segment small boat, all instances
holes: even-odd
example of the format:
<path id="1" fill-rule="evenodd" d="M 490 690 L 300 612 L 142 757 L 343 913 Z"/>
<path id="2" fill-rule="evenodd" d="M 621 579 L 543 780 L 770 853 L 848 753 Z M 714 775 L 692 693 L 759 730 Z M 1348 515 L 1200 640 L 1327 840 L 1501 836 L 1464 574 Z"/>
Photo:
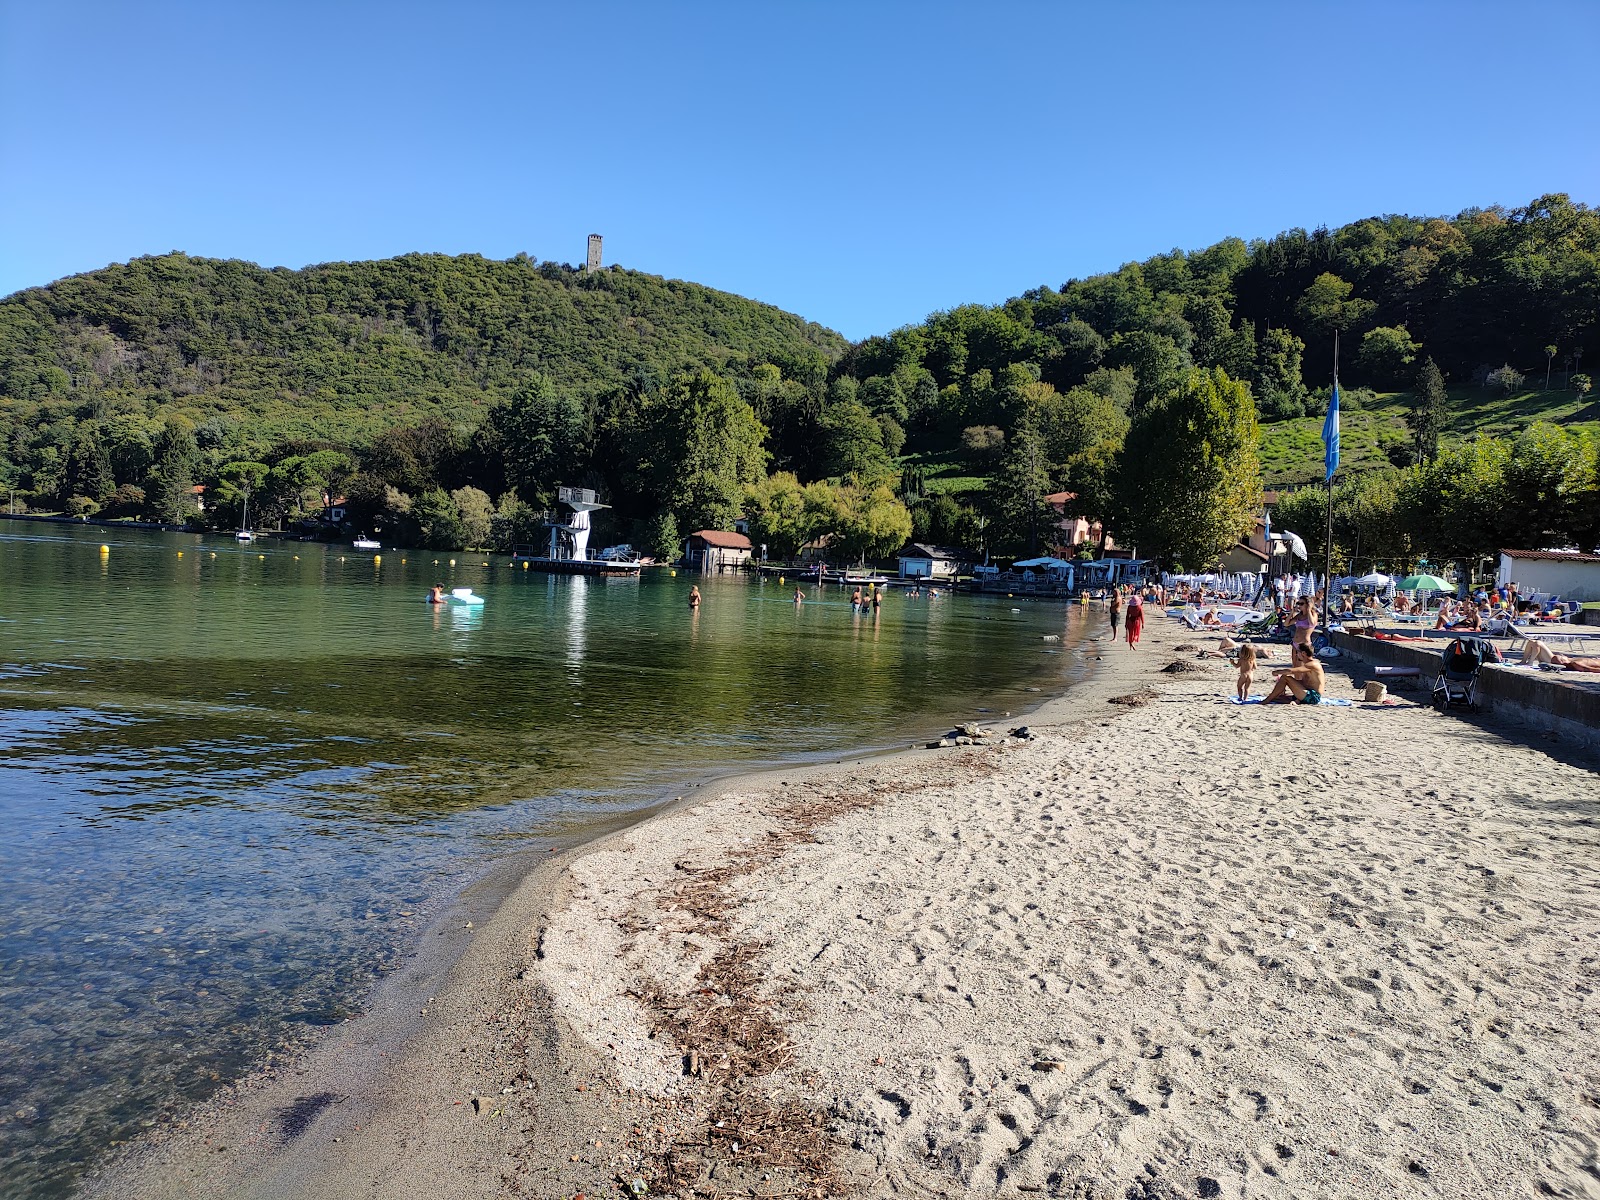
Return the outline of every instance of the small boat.
<path id="1" fill-rule="evenodd" d="M 353 548 L 359 550 L 381 550 L 382 547 L 379 541 L 362 537 L 354 540 L 353 544 Z"/>
<path id="2" fill-rule="evenodd" d="M 253 542 L 256 535 L 252 531 L 241 529 L 234 534 L 236 541 L 243 543 Z"/>
<path id="3" fill-rule="evenodd" d="M 253 542 L 255 535 L 248 527 L 248 511 L 249 497 L 248 492 L 245 497 L 241 518 L 241 524 L 235 535 L 236 541 L 243 543 Z"/>

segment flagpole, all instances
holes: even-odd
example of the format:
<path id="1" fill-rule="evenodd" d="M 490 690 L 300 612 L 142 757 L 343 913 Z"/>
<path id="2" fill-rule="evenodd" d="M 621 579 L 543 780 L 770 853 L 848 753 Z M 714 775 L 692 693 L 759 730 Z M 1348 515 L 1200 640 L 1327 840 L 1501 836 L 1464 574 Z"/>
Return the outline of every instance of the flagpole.
<path id="1" fill-rule="evenodd" d="M 1338 403 L 1338 386 L 1337 371 L 1339 335 L 1335 329 L 1333 384 L 1330 396 L 1330 413 L 1325 422 L 1325 439 L 1330 427 L 1333 432 L 1333 440 L 1330 444 L 1327 459 L 1326 483 L 1327 487 L 1327 517 L 1325 537 L 1325 577 L 1323 593 L 1322 624 L 1324 631 L 1328 626 L 1331 595 L 1331 583 L 1333 496 L 1333 477 L 1337 467 Z"/>

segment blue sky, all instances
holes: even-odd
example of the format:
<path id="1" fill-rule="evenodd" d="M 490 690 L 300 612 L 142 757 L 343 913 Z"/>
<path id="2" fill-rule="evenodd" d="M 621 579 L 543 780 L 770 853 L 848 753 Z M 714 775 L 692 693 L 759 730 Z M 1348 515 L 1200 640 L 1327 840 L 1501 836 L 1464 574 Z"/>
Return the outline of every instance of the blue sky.
<path id="1" fill-rule="evenodd" d="M 605 234 L 606 261 L 752 296 L 862 338 L 963 302 L 991 302 L 1162 251 L 1393 212 L 1450 215 L 1468 206 L 1521 205 L 1550 190 L 1600 204 L 1600 95 L 1588 65 L 1600 40 L 1600 3 L 1343 3 L 829 3 L 641 4 L 77 3 L 72 0 L 0 0 L 0 295 L 134 256 L 171 250 L 289 266 L 426 251 L 582 261 L 588 232 Z"/>

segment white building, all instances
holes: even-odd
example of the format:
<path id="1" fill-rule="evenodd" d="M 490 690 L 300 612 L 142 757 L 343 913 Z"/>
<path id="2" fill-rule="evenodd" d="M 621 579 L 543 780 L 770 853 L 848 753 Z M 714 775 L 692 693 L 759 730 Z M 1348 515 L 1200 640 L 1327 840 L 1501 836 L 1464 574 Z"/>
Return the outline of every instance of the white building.
<path id="1" fill-rule="evenodd" d="M 1600 601 L 1600 555 L 1572 551 L 1520 550 L 1501 550 L 1496 584 L 1502 589 L 1514 581 L 1518 585 L 1519 595 L 1529 597 L 1537 594 L 1575 601 Z"/>
<path id="2" fill-rule="evenodd" d="M 958 548 L 936 546 L 919 543 L 910 543 L 898 553 L 899 576 L 903 579 L 953 579 L 960 569 L 971 564 L 976 557 L 969 552 Z"/>

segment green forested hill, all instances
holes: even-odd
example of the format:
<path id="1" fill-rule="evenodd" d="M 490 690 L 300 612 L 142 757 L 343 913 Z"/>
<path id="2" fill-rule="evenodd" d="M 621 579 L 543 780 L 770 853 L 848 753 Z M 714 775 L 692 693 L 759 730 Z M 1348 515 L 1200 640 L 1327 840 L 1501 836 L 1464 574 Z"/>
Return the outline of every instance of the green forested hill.
<path id="1" fill-rule="evenodd" d="M 776 554 L 826 534 L 858 556 L 889 552 L 906 537 L 1006 551 L 1037 548 L 1056 528 L 1040 497 L 1060 490 L 1140 549 L 1201 564 L 1228 529 L 1247 526 L 1262 486 L 1294 486 L 1320 477 L 1320 426 L 1338 342 L 1345 417 L 1342 479 L 1362 480 L 1350 503 L 1385 515 L 1395 556 L 1431 546 L 1489 544 L 1585 544 L 1600 538 L 1600 441 L 1589 375 L 1600 365 L 1600 212 L 1555 193 L 1516 209 L 1471 209 L 1450 218 L 1383 215 L 1343 226 L 1157 255 L 1104 274 L 1034 288 L 998 306 L 964 305 L 854 345 L 794 315 L 702 287 L 613 268 L 588 275 L 563 264 L 425 255 L 279 271 L 176 254 L 133 261 L 0 299 L 0 485 L 34 508 L 228 522 L 244 504 L 264 523 L 306 518 L 328 493 L 346 495 L 361 527 L 441 545 L 524 539 L 558 481 L 599 487 L 614 506 L 605 532 L 669 550 L 684 529 L 725 525 L 742 509 Z M 194 487 L 207 488 L 207 513 L 194 513 Z M 1504 511 L 1528 520 L 1496 524 L 1482 514 Z M 1184 497 L 1162 480 L 1189 480 Z"/>
<path id="2" fill-rule="evenodd" d="M 827 364 L 846 348 L 844 338 L 778 309 L 704 287 L 615 268 L 587 275 L 564 264 L 433 255 L 269 271 L 245 262 L 193 258 L 177 253 L 132 261 L 15 294 L 0 302 L 0 414 L 7 427 L 10 469 L 28 471 L 32 450 L 62 444 L 77 420 L 105 422 L 114 442 L 117 428 L 176 413 L 196 426 L 202 445 L 227 443 L 243 457 L 263 457 L 285 440 L 318 440 L 360 448 L 386 429 L 436 418 L 452 425 L 477 425 L 487 404 L 539 376 L 586 403 L 617 388 L 654 385 L 677 372 L 703 367 L 740 376 L 761 362 Z"/>

